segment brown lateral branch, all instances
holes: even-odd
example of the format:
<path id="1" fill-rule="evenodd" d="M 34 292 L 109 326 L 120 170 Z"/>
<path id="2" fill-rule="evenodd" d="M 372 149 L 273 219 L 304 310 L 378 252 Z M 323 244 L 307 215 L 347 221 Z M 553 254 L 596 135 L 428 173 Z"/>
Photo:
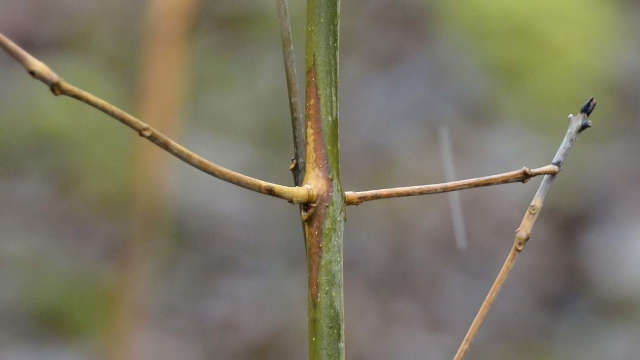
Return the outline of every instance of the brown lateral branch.
<path id="1" fill-rule="evenodd" d="M 504 263 L 479 309 L 457 351 L 453 360 L 459 360 L 463 359 L 507 277 L 514 265 L 517 256 L 523 249 L 530 237 L 532 229 L 542 208 L 545 199 L 556 176 L 555 174 L 549 174 L 544 177 L 524 215 L 520 225 L 516 230 L 515 239 Z M 568 129 L 552 161 L 557 167 L 561 168 L 570 150 L 581 132 L 593 125 L 588 118 L 596 106 L 595 98 L 590 98 L 583 106 L 578 115 L 570 115 Z"/>
<path id="2" fill-rule="evenodd" d="M 376 200 L 389 198 L 415 196 L 422 195 L 449 192 L 478 187 L 482 187 L 517 182 L 525 182 L 533 177 L 543 175 L 556 175 L 559 171 L 559 167 L 555 165 L 551 164 L 539 168 L 531 169 L 525 167 L 521 169 L 494 175 L 484 177 L 460 180 L 444 183 L 403 187 L 372 190 L 356 192 L 345 192 L 346 205 L 358 205 L 366 201 Z"/>
<path id="3" fill-rule="evenodd" d="M 315 201 L 315 194 L 310 186 L 303 186 L 289 187 L 260 180 L 225 168 L 209 161 L 184 147 L 144 122 L 111 104 L 93 95 L 66 82 L 61 78 L 45 64 L 34 57 L 5 36 L 0 32 L 0 45 L 8 54 L 21 63 L 30 75 L 48 85 L 54 95 L 65 95 L 83 102 L 109 115 L 135 131 L 140 135 L 186 163 L 206 173 L 225 181 L 256 192 L 281 198 L 296 203 L 306 203 Z"/>

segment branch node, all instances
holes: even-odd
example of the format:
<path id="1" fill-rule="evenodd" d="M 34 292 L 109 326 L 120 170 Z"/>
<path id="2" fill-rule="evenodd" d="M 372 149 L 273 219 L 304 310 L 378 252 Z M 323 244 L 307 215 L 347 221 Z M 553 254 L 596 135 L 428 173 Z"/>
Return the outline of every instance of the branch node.
<path id="1" fill-rule="evenodd" d="M 580 129 L 578 131 L 579 133 L 591 127 L 592 127 L 592 121 L 590 120 L 585 120 L 581 122 L 581 124 Z"/>
<path id="2" fill-rule="evenodd" d="M 149 125 L 146 125 L 139 129 L 138 132 L 141 137 L 147 138 L 151 136 L 153 132 L 153 131 Z"/>
<path id="3" fill-rule="evenodd" d="M 315 211 L 315 209 L 317 205 L 315 202 L 310 202 L 312 203 L 307 203 L 303 205 L 301 212 L 302 221 L 305 222 L 312 216 Z"/>
<path id="4" fill-rule="evenodd" d="M 58 80 L 50 85 L 50 90 L 54 96 L 58 96 L 62 94 L 61 84 L 60 80 Z"/>
<path id="5" fill-rule="evenodd" d="M 526 166 L 521 169 L 523 175 L 522 182 L 523 183 L 525 183 L 529 181 L 531 177 L 533 177 L 535 174 Z"/>
<path id="6" fill-rule="evenodd" d="M 520 227 L 516 229 L 515 241 L 514 242 L 514 247 L 518 252 L 522 252 L 526 244 L 530 238 L 530 233 L 527 232 L 523 230 L 522 231 Z"/>
<path id="7" fill-rule="evenodd" d="M 295 172 L 297 167 L 297 162 L 295 158 L 292 158 L 290 164 L 288 168 L 290 172 Z"/>
<path id="8" fill-rule="evenodd" d="M 315 203 L 317 199 L 317 195 L 312 186 L 313 185 L 307 184 L 305 184 L 301 187 L 307 190 L 307 203 L 315 204 Z"/>

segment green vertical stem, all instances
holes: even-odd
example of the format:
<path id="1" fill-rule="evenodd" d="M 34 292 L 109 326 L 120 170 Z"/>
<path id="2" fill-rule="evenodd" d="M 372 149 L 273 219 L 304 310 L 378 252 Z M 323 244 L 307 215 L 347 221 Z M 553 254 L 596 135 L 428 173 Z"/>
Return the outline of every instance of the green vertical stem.
<path id="1" fill-rule="evenodd" d="M 339 0 L 308 0 L 307 6 L 306 57 L 306 102 L 305 106 L 306 122 L 306 167 L 304 183 L 312 186 L 317 195 L 317 203 L 304 205 L 302 216 L 304 221 L 307 258 L 308 288 L 309 360 L 344 360 L 344 313 L 343 290 L 343 233 L 345 214 L 344 196 L 340 180 L 338 129 L 338 74 Z"/>

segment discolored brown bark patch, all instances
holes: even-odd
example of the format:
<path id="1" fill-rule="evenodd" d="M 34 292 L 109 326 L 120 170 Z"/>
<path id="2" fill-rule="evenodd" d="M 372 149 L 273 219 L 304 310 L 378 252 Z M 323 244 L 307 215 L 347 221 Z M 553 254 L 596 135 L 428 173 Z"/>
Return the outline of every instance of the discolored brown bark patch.
<path id="1" fill-rule="evenodd" d="M 303 205 L 303 219 L 305 219 L 305 235 L 308 261 L 309 291 L 311 298 L 315 305 L 318 295 L 318 279 L 320 263 L 322 252 L 323 225 L 327 207 L 331 197 L 331 180 L 329 176 L 327 153 L 322 135 L 322 118 L 320 102 L 318 94 L 315 63 L 306 74 L 306 117 L 307 121 L 306 140 L 306 169 L 304 183 L 312 185 L 317 195 L 316 203 Z"/>

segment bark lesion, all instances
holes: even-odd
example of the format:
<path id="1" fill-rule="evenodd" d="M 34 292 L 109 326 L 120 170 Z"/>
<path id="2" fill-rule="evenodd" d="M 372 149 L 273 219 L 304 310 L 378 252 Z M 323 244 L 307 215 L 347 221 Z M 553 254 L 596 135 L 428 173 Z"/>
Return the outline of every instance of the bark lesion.
<path id="1" fill-rule="evenodd" d="M 303 204 L 301 214 L 304 222 L 309 276 L 309 293 L 313 304 L 318 299 L 318 280 L 319 270 L 322 253 L 321 245 L 327 205 L 331 198 L 331 180 L 328 173 L 328 162 L 326 148 L 322 135 L 322 115 L 318 90 L 315 62 L 306 74 L 306 169 L 303 184 L 312 186 L 316 193 L 315 202 Z"/>

